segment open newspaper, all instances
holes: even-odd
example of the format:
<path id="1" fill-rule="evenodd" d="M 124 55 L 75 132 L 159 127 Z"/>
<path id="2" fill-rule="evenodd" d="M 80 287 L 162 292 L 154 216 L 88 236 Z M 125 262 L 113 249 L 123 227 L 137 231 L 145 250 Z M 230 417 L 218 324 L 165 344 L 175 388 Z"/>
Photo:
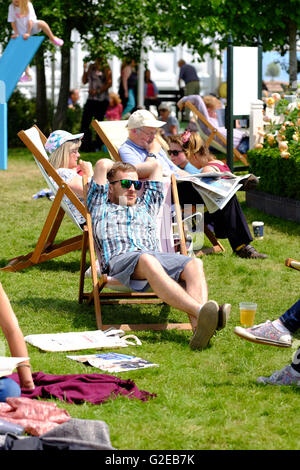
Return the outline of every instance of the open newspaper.
<path id="1" fill-rule="evenodd" d="M 220 172 L 200 173 L 182 176 L 176 178 L 179 183 L 182 181 L 188 181 L 192 183 L 194 188 L 199 192 L 208 211 L 212 213 L 219 209 L 223 209 L 227 203 L 242 185 L 240 182 L 251 175 L 247 175 L 237 176 L 228 171 L 226 172 Z"/>

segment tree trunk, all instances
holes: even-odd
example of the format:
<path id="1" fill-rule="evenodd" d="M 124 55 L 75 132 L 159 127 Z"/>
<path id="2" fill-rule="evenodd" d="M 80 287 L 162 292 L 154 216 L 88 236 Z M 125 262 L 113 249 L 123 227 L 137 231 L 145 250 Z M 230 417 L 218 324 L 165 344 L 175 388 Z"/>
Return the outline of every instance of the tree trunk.
<path id="1" fill-rule="evenodd" d="M 68 99 L 70 87 L 70 44 L 71 30 L 65 30 L 63 38 L 65 43 L 61 50 L 61 79 L 59 96 L 57 105 L 53 120 L 53 129 L 64 129 L 66 121 L 68 105 Z"/>
<path id="2" fill-rule="evenodd" d="M 294 21 L 290 20 L 288 21 L 289 41 L 289 86 L 294 90 L 298 89 L 297 88 L 297 25 Z"/>
<path id="3" fill-rule="evenodd" d="M 36 52 L 36 76 L 37 80 L 36 87 L 36 108 L 37 124 L 40 129 L 47 135 L 49 134 L 49 129 L 48 108 L 46 88 L 45 68 L 44 61 L 44 51 L 42 47 Z"/>

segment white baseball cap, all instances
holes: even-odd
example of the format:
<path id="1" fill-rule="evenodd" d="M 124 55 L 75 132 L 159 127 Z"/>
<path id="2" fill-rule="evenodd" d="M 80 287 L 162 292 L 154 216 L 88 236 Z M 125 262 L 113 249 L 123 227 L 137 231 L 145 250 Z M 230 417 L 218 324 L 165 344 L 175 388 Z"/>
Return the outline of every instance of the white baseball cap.
<path id="1" fill-rule="evenodd" d="M 129 117 L 127 125 L 128 129 L 134 129 L 142 127 L 152 127 L 157 128 L 161 127 L 165 125 L 165 122 L 160 121 L 155 118 L 152 113 L 146 110 L 142 109 L 143 110 L 138 110 L 136 111 Z"/>

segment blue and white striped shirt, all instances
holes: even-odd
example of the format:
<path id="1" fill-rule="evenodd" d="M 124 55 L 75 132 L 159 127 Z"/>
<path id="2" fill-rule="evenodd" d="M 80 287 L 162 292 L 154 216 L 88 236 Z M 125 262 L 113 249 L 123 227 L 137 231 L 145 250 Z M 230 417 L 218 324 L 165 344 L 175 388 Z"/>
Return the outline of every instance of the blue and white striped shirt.
<path id="1" fill-rule="evenodd" d="M 160 251 L 157 237 L 156 226 L 156 218 L 164 199 L 162 182 L 149 181 L 145 181 L 142 195 L 138 198 L 135 206 L 124 206 L 112 203 L 108 199 L 108 192 L 109 184 L 103 185 L 98 185 L 92 178 L 88 192 L 87 205 L 91 216 L 93 228 L 93 236 L 101 255 L 101 268 L 102 272 L 107 272 L 108 266 L 110 261 L 113 257 L 127 252 L 136 251 Z"/>

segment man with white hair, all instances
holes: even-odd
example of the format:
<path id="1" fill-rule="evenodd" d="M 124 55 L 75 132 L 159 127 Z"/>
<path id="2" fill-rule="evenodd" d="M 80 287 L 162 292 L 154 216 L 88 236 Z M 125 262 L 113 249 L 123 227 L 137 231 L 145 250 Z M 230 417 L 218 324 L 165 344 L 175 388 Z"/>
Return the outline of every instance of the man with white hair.
<path id="1" fill-rule="evenodd" d="M 138 110 L 133 113 L 128 120 L 127 127 L 128 127 L 129 137 L 119 149 L 119 153 L 123 162 L 131 164 L 135 166 L 140 178 L 147 179 L 152 170 L 152 163 L 158 161 L 162 167 L 163 175 L 166 176 L 173 174 L 177 176 L 190 176 L 190 174 L 176 166 L 167 156 L 158 140 L 155 138 L 157 130 L 164 125 L 164 122 L 157 120 L 148 110 Z M 210 214 L 210 219 L 217 228 L 215 231 L 218 238 L 227 238 L 231 246 L 234 253 L 238 256 L 244 258 L 266 258 L 267 256 L 256 251 L 250 243 L 253 239 L 250 232 L 248 225 L 239 203 L 236 197 L 232 197 L 223 209 Z M 182 207 L 186 204 L 192 205 L 203 204 L 202 198 L 189 181 L 178 183 L 178 190 L 180 203 Z"/>

